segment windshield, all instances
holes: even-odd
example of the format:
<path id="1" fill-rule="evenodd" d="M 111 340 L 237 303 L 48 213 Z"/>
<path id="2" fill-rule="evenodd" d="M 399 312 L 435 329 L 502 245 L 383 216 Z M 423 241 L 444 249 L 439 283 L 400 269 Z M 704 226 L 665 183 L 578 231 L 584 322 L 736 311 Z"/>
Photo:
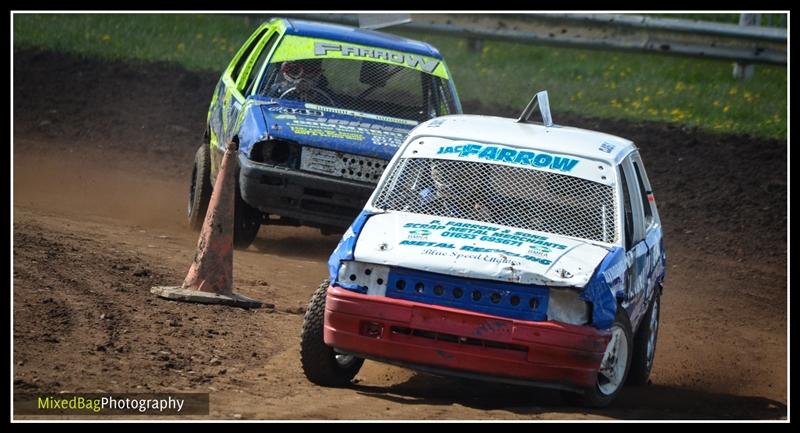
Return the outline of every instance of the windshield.
<path id="1" fill-rule="evenodd" d="M 259 91 L 259 95 L 280 99 L 298 101 L 421 122 L 435 117 L 454 113 L 454 106 L 451 93 L 444 79 L 412 68 L 384 63 L 351 59 L 323 58 L 285 61 L 269 64 Z"/>
<path id="2" fill-rule="evenodd" d="M 380 209 L 401 211 L 447 218 L 458 218 L 610 243 L 616 240 L 616 203 L 614 190 L 612 186 L 576 177 L 529 168 L 476 162 L 425 158 L 402 158 L 394 167 L 372 205 Z"/>

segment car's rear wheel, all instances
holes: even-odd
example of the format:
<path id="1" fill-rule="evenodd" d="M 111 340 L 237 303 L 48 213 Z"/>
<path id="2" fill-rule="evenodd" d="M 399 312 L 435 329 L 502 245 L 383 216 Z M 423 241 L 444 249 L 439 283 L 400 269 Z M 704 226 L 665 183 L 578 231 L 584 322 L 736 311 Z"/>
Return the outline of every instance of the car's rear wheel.
<path id="1" fill-rule="evenodd" d="M 210 167 L 209 148 L 207 144 L 203 144 L 198 149 L 196 153 L 190 183 L 187 214 L 188 218 L 188 223 L 191 229 L 198 231 L 202 228 L 212 191 L 212 187 L 210 179 Z"/>
<path id="2" fill-rule="evenodd" d="M 615 320 L 611 328 L 612 337 L 607 346 L 598 374 L 595 386 L 585 390 L 583 394 L 566 393 L 565 397 L 572 402 L 583 406 L 594 407 L 606 407 L 614 400 L 624 385 L 631 366 L 633 337 L 630 322 L 624 309 L 618 305 Z"/>
<path id="3" fill-rule="evenodd" d="M 633 353 L 631 368 L 628 379 L 628 383 L 635 386 L 641 386 L 647 384 L 653 366 L 659 326 L 660 298 L 660 290 L 657 289 L 650 306 L 634 338 Z"/>
<path id="4" fill-rule="evenodd" d="M 305 314 L 301 337 L 301 347 L 300 351 L 301 363 L 304 372 L 309 381 L 321 386 L 340 387 L 348 385 L 358 372 L 363 364 L 364 359 L 353 355 L 337 353 L 334 349 L 324 343 L 324 316 L 327 291 L 329 281 L 325 280 L 313 295 Z"/>

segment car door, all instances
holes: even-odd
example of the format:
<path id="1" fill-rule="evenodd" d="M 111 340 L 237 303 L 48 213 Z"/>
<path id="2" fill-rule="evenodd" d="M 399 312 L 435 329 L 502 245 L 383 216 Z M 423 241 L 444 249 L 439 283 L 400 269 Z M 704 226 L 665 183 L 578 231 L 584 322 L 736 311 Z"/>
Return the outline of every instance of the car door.
<path id="1" fill-rule="evenodd" d="M 643 220 L 645 233 L 644 239 L 648 249 L 648 265 L 645 280 L 645 305 L 649 305 L 650 300 L 657 286 L 664 275 L 665 258 L 663 248 L 662 228 L 653 192 L 639 153 L 635 152 L 630 156 L 634 174 L 640 193 L 640 198 L 644 214 Z"/>
<path id="2" fill-rule="evenodd" d="M 278 44 L 282 33 L 279 29 L 268 31 L 258 44 L 245 65 L 246 72 L 242 72 L 239 78 L 240 82 L 236 84 L 243 90 L 243 95 L 246 99 L 251 96 L 258 93 L 260 84 L 265 80 L 263 76 L 266 72 L 268 61 L 271 57 L 274 49 Z"/>
<path id="3" fill-rule="evenodd" d="M 250 36 L 233 58 L 223 73 L 216 87 L 209 112 L 209 137 L 213 148 L 224 149 L 225 145 L 229 139 L 228 135 L 231 116 L 236 109 L 232 102 L 242 98 L 235 97 L 238 92 L 236 83 L 250 54 L 255 48 L 259 40 L 270 27 L 262 25 Z M 216 157 L 215 152 L 212 152 L 212 158 Z"/>
<path id="4" fill-rule="evenodd" d="M 650 265 L 648 261 L 649 251 L 646 241 L 646 228 L 644 222 L 644 211 L 642 206 L 640 190 L 636 178 L 631 156 L 629 154 L 618 167 L 620 181 L 623 191 L 623 201 L 625 208 L 625 237 L 626 259 L 625 290 L 623 305 L 629 316 L 632 325 L 635 329 L 646 309 L 646 299 L 647 277 Z"/>
<path id="5" fill-rule="evenodd" d="M 432 118 L 456 113 L 455 104 L 446 86 L 441 78 L 432 76 L 425 73 L 422 77 L 422 92 L 424 104 L 424 109 L 423 113 L 426 117 L 422 120 L 428 120 Z"/>
<path id="6" fill-rule="evenodd" d="M 208 117 L 208 126 L 209 140 L 213 148 L 217 147 L 222 134 L 223 102 L 225 94 L 225 87 L 223 78 L 221 77 L 214 91 Z"/>
<path id="7" fill-rule="evenodd" d="M 272 30 L 269 26 L 262 26 L 252 35 L 242 47 L 232 61 L 223 79 L 225 90 L 223 102 L 223 131 L 221 135 L 222 141 L 220 148 L 230 141 L 235 134 L 235 123 L 245 99 L 243 92 L 247 79 L 252 71 L 254 63 L 265 44 L 265 35 Z"/>
<path id="8" fill-rule="evenodd" d="M 214 181 L 225 146 L 233 137 L 236 133 L 234 129 L 237 117 L 241 111 L 245 98 L 243 91 L 254 69 L 253 67 L 261 51 L 268 42 L 267 37 L 276 34 L 276 30 L 268 24 L 264 24 L 255 31 L 240 49 L 224 72 L 215 92 L 215 100 L 212 104 L 209 121 L 211 146 L 217 151 L 211 152 L 212 181 Z"/>

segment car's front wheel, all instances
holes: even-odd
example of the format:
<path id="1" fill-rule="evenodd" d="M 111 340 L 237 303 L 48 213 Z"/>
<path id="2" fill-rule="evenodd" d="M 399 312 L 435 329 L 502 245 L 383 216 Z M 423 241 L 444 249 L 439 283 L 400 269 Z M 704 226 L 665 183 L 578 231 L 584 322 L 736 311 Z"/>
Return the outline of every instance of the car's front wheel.
<path id="1" fill-rule="evenodd" d="M 207 144 L 202 144 L 197 151 L 195 157 L 190 183 L 187 214 L 189 227 L 198 232 L 202 227 L 205 217 L 212 192 L 212 186 L 210 178 L 210 167 L 209 148 Z"/>
<path id="2" fill-rule="evenodd" d="M 643 319 L 634 339 L 634 347 L 631 368 L 628 379 L 628 383 L 632 385 L 639 386 L 646 385 L 652 370 L 658 334 L 659 325 L 660 299 L 660 290 L 657 290 L 653 297 L 651 304 Z"/>
<path id="3" fill-rule="evenodd" d="M 595 386 L 585 390 L 583 394 L 566 393 L 566 397 L 573 402 L 584 406 L 600 408 L 608 406 L 616 397 L 622 388 L 630 369 L 632 357 L 633 336 L 629 319 L 624 309 L 618 305 L 615 320 L 611 328 L 612 335 L 602 359 Z"/>
<path id="4" fill-rule="evenodd" d="M 300 355 L 302 368 L 309 381 L 321 386 L 340 387 L 348 385 L 358 372 L 363 364 L 364 359 L 353 355 L 338 353 L 331 347 L 324 344 L 324 316 L 327 291 L 329 281 L 325 280 L 316 291 L 308 305 L 305 315 L 302 329 Z"/>

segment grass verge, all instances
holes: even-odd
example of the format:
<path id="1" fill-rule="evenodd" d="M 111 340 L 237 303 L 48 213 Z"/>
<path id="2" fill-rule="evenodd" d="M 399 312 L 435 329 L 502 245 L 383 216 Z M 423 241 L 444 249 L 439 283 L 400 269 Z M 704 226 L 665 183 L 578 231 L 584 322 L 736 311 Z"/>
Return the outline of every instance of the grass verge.
<path id="1" fill-rule="evenodd" d="M 762 137 L 785 138 L 787 133 L 787 69 L 783 66 L 757 65 L 754 79 L 744 82 L 732 78 L 732 62 L 660 55 L 647 53 L 615 52 L 542 46 L 485 40 L 477 51 L 470 48 L 464 39 L 435 35 L 423 35 L 390 28 L 391 32 L 429 42 L 438 48 L 448 63 L 462 100 L 479 100 L 485 104 L 523 108 L 535 91 L 549 89 L 556 122 L 560 111 L 595 117 L 672 122 L 724 133 L 747 133 Z M 191 70 L 221 71 L 241 44 L 261 21 L 250 17 L 226 15 L 170 14 L 14 14 L 14 48 L 38 47 L 87 56 L 126 61 L 164 61 L 177 63 Z"/>

